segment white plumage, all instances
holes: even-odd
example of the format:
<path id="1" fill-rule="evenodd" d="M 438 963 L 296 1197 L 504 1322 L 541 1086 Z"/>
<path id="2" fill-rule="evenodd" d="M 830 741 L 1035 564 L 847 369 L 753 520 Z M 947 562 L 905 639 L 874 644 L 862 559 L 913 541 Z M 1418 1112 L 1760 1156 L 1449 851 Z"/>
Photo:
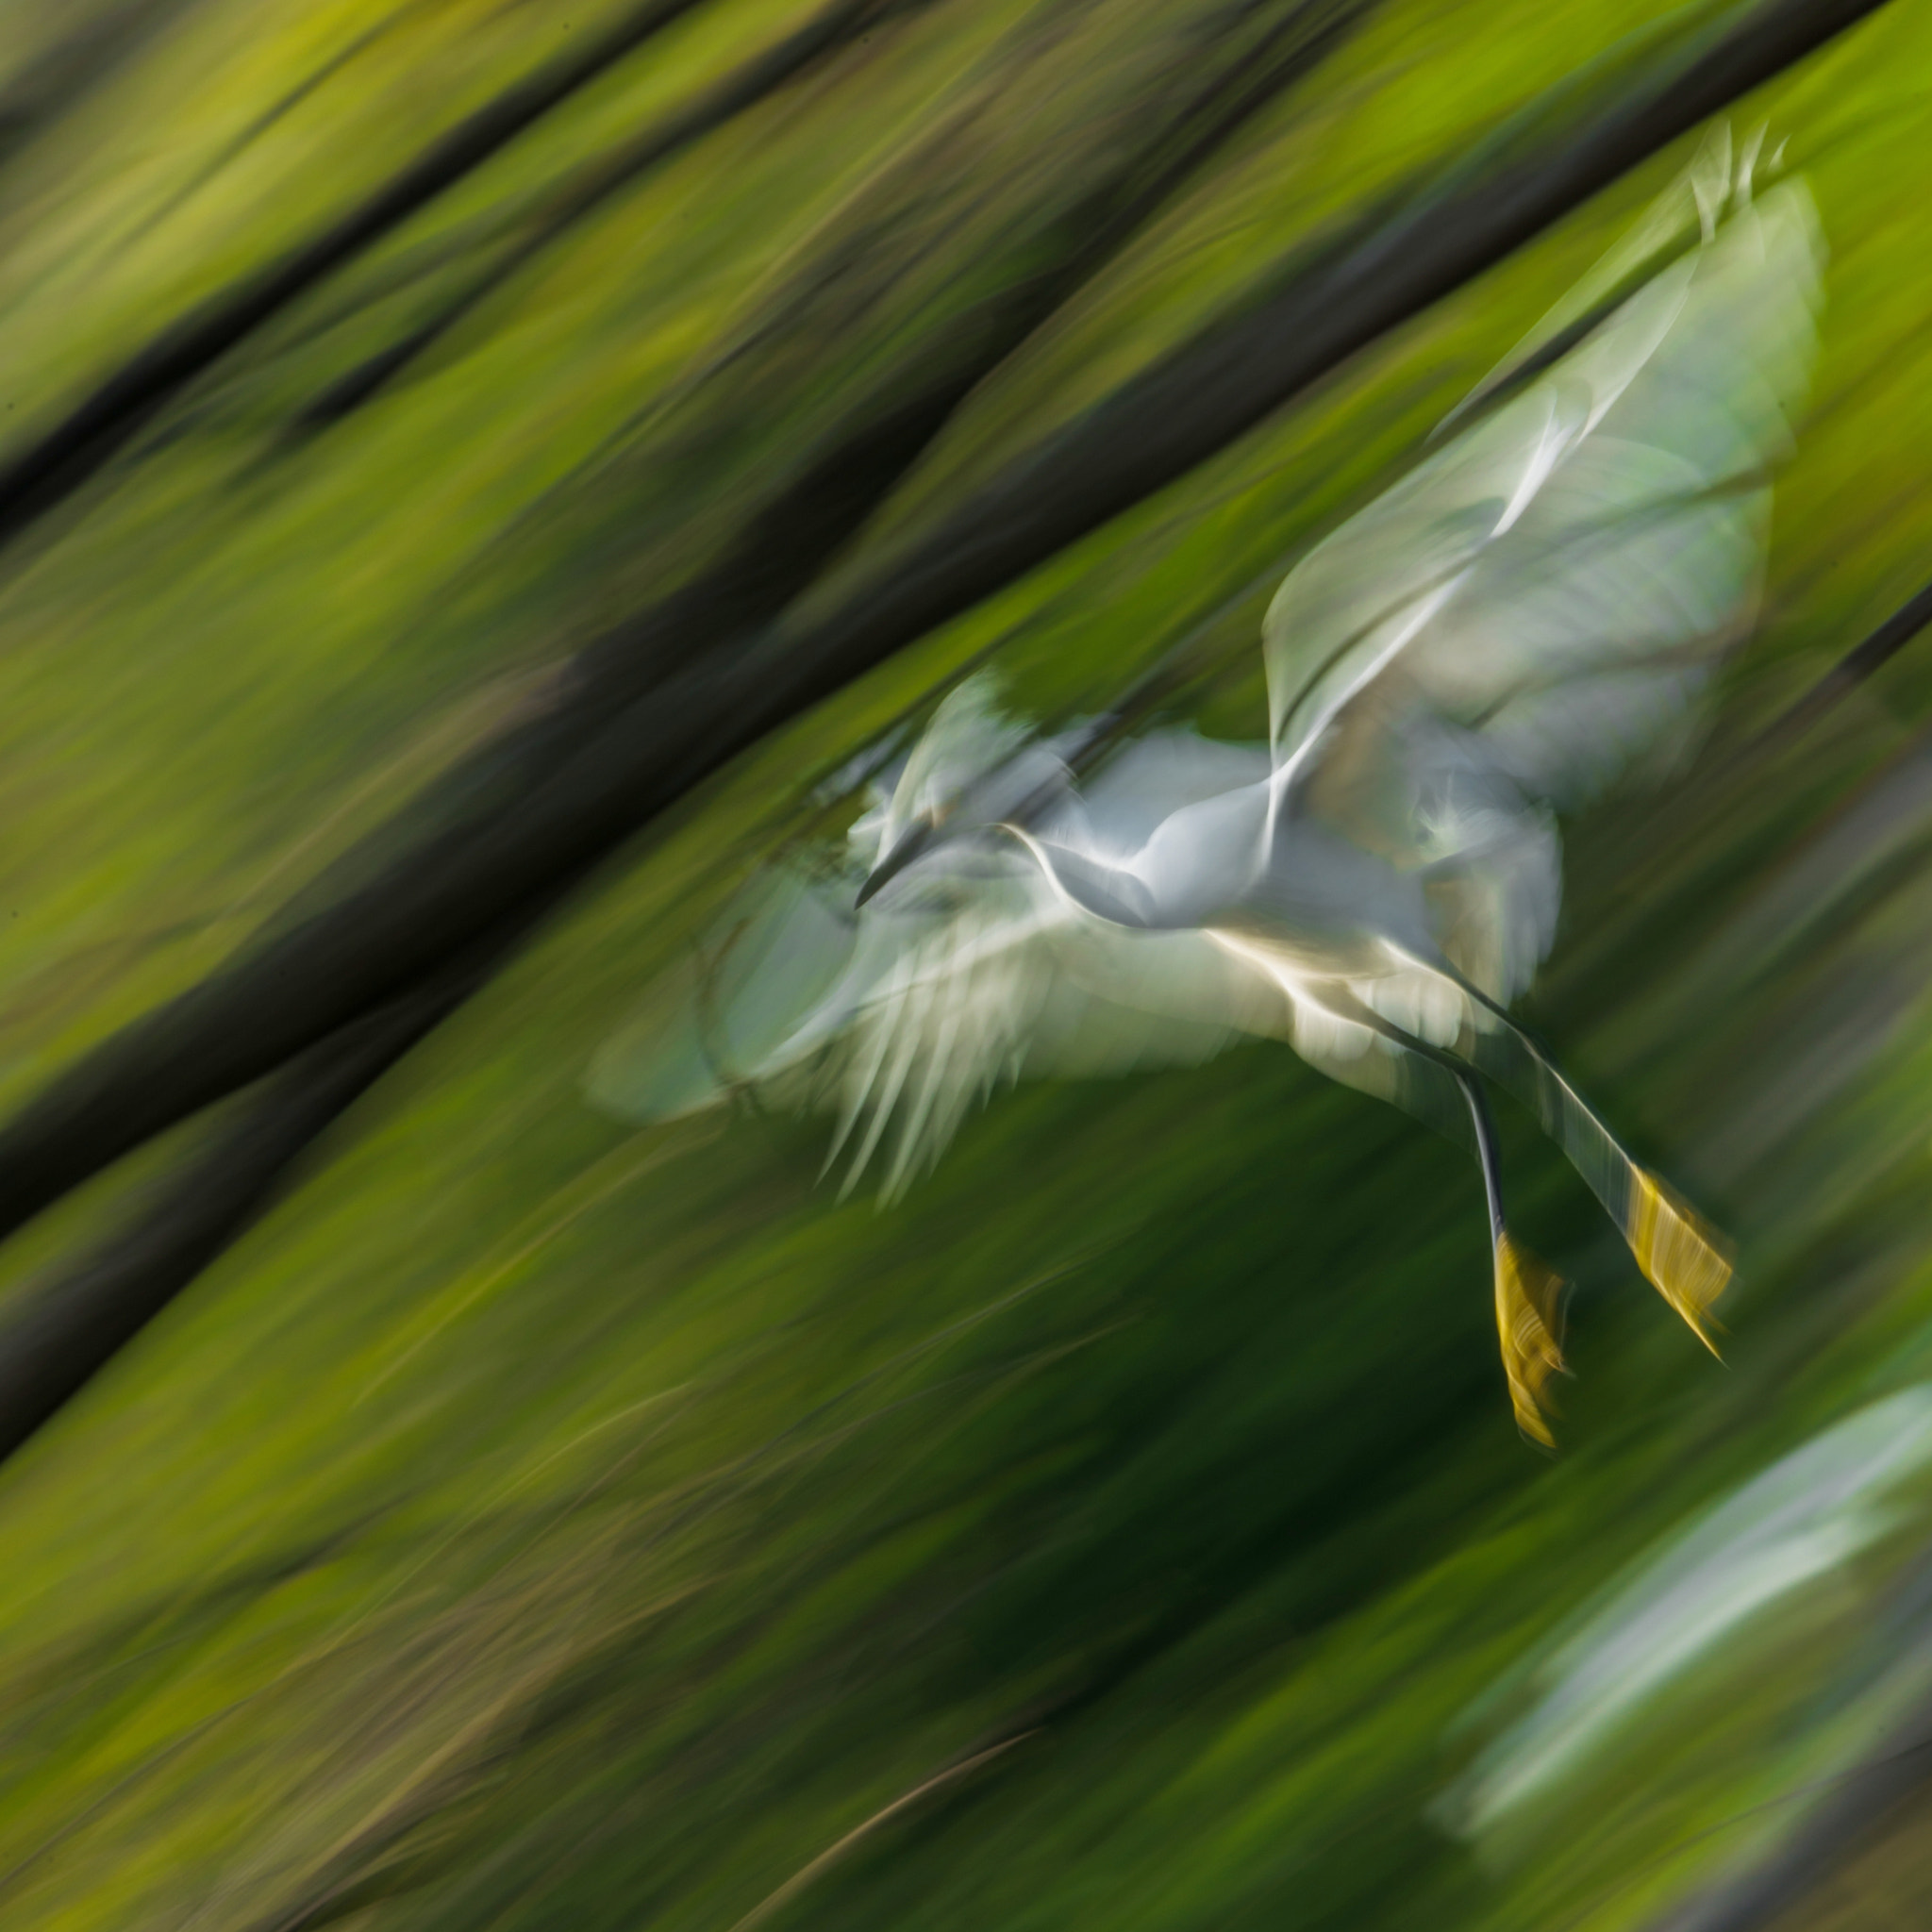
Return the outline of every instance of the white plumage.
<path id="1" fill-rule="evenodd" d="M 1772 466 L 1785 454 L 1810 362 L 1822 252 L 1809 196 L 1794 182 L 1751 201 L 1746 159 L 1724 221 L 1705 166 L 1679 192 L 1705 232 L 1547 372 L 1469 426 L 1306 557 L 1283 582 L 1263 624 L 1272 743 L 1236 747 L 1174 729 L 1142 737 L 1076 787 L 1067 741 L 1042 741 L 1002 714 L 983 679 L 956 690 L 874 797 L 828 877 L 774 870 L 736 907 L 669 1025 L 662 1010 L 607 1049 L 592 1074 L 595 1097 L 630 1117 L 669 1118 L 754 1085 L 780 1103 L 832 1109 L 848 1187 L 876 1162 L 889 1197 L 937 1158 L 963 1120 L 1002 1080 L 1200 1060 L 1238 1033 L 1283 1037 L 1316 1066 L 1474 1141 L 1489 1187 L 1505 1358 L 1519 1421 L 1547 1441 L 1539 1391 L 1558 1362 L 1555 1283 L 1508 1239 L 1479 1073 L 1527 1099 L 1618 1221 L 1645 1273 L 1695 1328 L 1730 1273 L 1707 1229 L 1632 1159 L 1506 1012 L 1550 948 L 1561 889 L 1556 813 L 1584 805 L 1627 767 L 1678 739 L 1713 665 L 1751 621 L 1765 551 Z"/>

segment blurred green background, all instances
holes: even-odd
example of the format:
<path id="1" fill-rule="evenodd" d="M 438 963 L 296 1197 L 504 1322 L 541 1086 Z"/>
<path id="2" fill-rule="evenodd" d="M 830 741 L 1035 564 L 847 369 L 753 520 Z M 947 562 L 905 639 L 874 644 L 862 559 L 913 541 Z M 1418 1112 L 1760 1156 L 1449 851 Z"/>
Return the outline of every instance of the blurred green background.
<path id="1" fill-rule="evenodd" d="M 815 1186 L 824 1127 L 752 1111 L 634 1132 L 586 1104 L 588 1062 L 774 846 L 826 824 L 814 789 L 972 658 L 991 648 L 1015 705 L 1050 719 L 1095 709 L 1202 625 L 1214 667 L 1181 708 L 1212 732 L 1262 737 L 1258 612 L 1298 550 L 1374 493 L 1690 156 L 1685 141 L 1195 474 L 764 744 L 627 849 L 512 966 L 344 1119 L 275 1208 L 0 1474 L 0 1924 L 52 1928 L 836 1926 L 1633 1929 L 1777 1845 L 1932 1688 L 1931 648 L 1909 649 L 1802 735 L 1756 735 L 1926 575 L 1932 203 L 1921 173 L 1932 18 L 1896 3 L 1739 108 L 1812 184 L 1832 254 L 1816 401 L 1779 491 L 1767 607 L 1693 763 L 1571 827 L 1563 938 L 1528 1013 L 1613 1122 L 1740 1244 L 1722 1367 L 1668 1316 L 1575 1179 L 1522 1117 L 1503 1124 L 1524 1228 L 1577 1286 L 1557 1457 L 1517 1438 L 1496 1364 L 1480 1185 L 1457 1151 L 1261 1044 L 1193 1071 L 1004 1094 L 891 1211 Z M 736 508 L 853 394 L 955 325 L 1221 28 L 1202 0 L 937 0 L 895 11 L 526 253 L 358 409 L 319 422 L 316 400 L 508 260 L 569 180 L 807 18 L 794 0 L 704 0 L 256 334 L 0 561 L 0 1098 L 15 1104 L 84 1047 L 205 972 L 465 749 L 530 704 L 563 654 L 713 552 Z M 313 231 L 468 111 L 617 16 L 591 0 L 19 0 L 0 13 L 0 415 L 19 441 L 176 314 Z M 1293 241 L 1439 163 L 1658 9 L 1389 0 L 1208 163 L 974 395 L 859 546 L 859 561 L 1193 327 Z M 1922 1923 L 1932 1884 L 1911 1800 L 1778 1923 L 1851 1929 Z M 8 1291 L 110 1213 L 127 1180 L 107 1176 L 0 1257 Z"/>

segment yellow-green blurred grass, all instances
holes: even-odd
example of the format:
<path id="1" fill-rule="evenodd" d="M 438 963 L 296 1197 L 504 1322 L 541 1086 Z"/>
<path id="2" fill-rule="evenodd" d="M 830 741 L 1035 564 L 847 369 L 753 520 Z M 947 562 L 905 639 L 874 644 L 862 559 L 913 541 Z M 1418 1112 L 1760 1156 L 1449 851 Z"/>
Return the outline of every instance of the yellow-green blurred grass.
<path id="1" fill-rule="evenodd" d="M 791 1924 L 1545 1925 L 1607 1897 L 1591 1924 L 1641 1924 L 1645 1904 L 1701 1858 L 1632 1867 L 1807 1775 L 1817 1748 L 1791 1716 L 1832 1673 L 1828 1652 L 1740 1699 L 1722 1750 L 1664 1738 L 1663 1765 L 1486 1878 L 1422 1823 L 1454 1716 L 1541 1632 L 1685 1510 L 1875 1388 L 1924 1371 L 1924 1220 L 1895 1191 L 1923 1145 L 1927 1030 L 1908 1005 L 1887 1058 L 1785 1155 L 1818 1196 L 1755 1193 L 1747 1174 L 1735 1374 L 1714 1370 L 1592 1243 L 1596 1224 L 1520 1125 L 1508 1154 L 1540 1247 L 1578 1256 L 1598 1298 L 1585 1302 L 1565 1451 L 1543 1465 L 1518 1445 L 1493 1380 L 1478 1189 L 1452 1153 L 1286 1057 L 1250 1048 L 1194 1074 L 1005 1098 L 890 1216 L 812 1190 L 819 1141 L 775 1120 L 634 1134 L 591 1114 L 578 1091 L 590 1053 L 774 837 L 810 784 L 968 655 L 997 640 L 1020 698 L 1061 713 L 1100 704 L 1165 643 L 1365 496 L 1682 158 L 1674 156 L 1326 386 L 1273 429 L 801 723 L 658 828 L 588 900 L 345 1123 L 333 1159 L 226 1258 L 6 1473 L 0 1907 L 9 1923 L 117 1927 L 273 1923 L 370 1869 L 425 1883 L 366 1911 L 369 1924 L 729 1924 L 958 1755 L 1117 1679 L 1099 1699 L 869 1839 L 784 1907 Z M 356 421 L 284 456 L 268 453 L 279 420 L 341 358 L 310 342 L 258 367 L 35 542 L 0 608 L 9 799 L 10 1091 L 206 968 L 267 910 L 515 699 L 599 595 L 573 579 L 576 468 L 759 299 L 884 145 L 1005 21 L 937 13 L 906 35 L 891 75 L 870 68 L 729 130 L 548 258 L 409 381 Z M 1915 265 L 1924 200 L 1908 175 L 1923 24 L 1898 11 L 1776 90 L 1767 108 L 1809 168 L 1835 252 L 1816 421 L 1782 487 L 1768 628 L 1731 691 L 1731 716 L 1760 717 L 1911 585 L 1924 441 Z M 1136 364 L 1251 271 L 1255 256 L 1483 124 L 1626 23 L 1595 9 L 1391 10 L 991 388 L 930 471 L 928 503 Z M 1621 1117 L 1642 1117 L 1666 1160 L 1695 1158 L 1676 1099 L 1744 1105 L 1800 979 L 1784 978 L 1724 1024 L 1672 1004 L 1682 951 L 1652 935 L 1632 947 L 1640 891 L 1585 841 L 1574 895 L 1600 963 L 1555 1009 Z M 1902 664 L 1793 778 L 1775 766 L 1764 785 L 1840 791 L 1920 716 L 1924 673 Z M 440 608 L 495 534 L 561 479 L 504 597 L 555 624 L 468 636 Z M 433 29 L 477 64 L 450 100 L 534 52 L 544 15 L 446 10 L 364 56 L 398 62 Z M 240 190 L 207 256 L 151 245 L 182 292 L 275 231 Z M 1777 862 L 1725 818 L 1681 835 L 1684 868 Z M 1906 967 L 1922 936 L 1881 906 L 1839 943 Z M 633 64 L 665 98 L 726 42 L 670 43 Z M 1216 728 L 1260 728 L 1256 663 L 1212 696 Z M 293 8 L 275 92 L 330 42 Z M 116 336 L 46 348 L 42 376 L 93 365 Z M 318 95 L 303 140 L 363 142 Z M 1870 1229 L 1847 1291 L 1835 1231 Z"/>

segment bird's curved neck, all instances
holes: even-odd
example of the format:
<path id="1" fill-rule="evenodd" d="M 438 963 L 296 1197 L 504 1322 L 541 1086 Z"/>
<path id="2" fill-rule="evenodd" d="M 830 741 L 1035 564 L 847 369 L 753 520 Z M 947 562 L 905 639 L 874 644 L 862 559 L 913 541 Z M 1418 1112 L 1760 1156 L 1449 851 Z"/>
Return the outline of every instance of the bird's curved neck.
<path id="1" fill-rule="evenodd" d="M 1003 821 L 997 828 L 1008 834 L 1028 853 L 1058 897 L 1071 908 L 1122 926 L 1145 927 L 1156 923 L 1147 889 L 1135 874 L 1058 842 L 1042 840 L 1013 821 Z"/>

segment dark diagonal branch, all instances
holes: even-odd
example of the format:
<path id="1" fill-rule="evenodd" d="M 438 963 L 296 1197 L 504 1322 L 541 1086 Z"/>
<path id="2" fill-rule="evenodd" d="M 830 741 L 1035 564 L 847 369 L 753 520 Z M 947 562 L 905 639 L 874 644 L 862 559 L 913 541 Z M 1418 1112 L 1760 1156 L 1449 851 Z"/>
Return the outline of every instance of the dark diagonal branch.
<path id="1" fill-rule="evenodd" d="M 1932 585 L 1928 583 L 1871 632 L 1761 733 L 1752 749 L 1761 751 L 1779 746 L 1803 734 L 1859 685 L 1870 678 L 1932 623 Z"/>
<path id="2" fill-rule="evenodd" d="M 158 207 L 142 217 L 148 225 L 160 224 L 276 127 L 312 99 L 364 55 L 419 12 L 435 4 L 435 0 L 398 0 L 392 9 L 358 32 L 350 41 L 334 51 L 242 127 Z"/>
<path id="3" fill-rule="evenodd" d="M 743 643 L 804 591 L 884 500 L 974 388 L 1097 273 L 1256 113 L 1316 64 L 1362 14 L 1357 0 L 1244 0 L 1211 23 L 1187 63 L 1169 67 L 1164 103 L 1148 103 L 1123 138 L 1106 117 L 1089 134 L 1112 158 L 1072 193 L 1048 181 L 1045 218 L 1026 210 L 954 271 L 941 296 L 900 333 L 912 341 L 803 457 L 785 454 L 777 480 L 745 509 L 716 558 L 690 582 L 609 630 L 577 657 L 551 707 L 461 765 L 411 810 L 416 824 L 475 824 L 529 796 L 623 708 L 708 650 Z M 869 256 L 891 256 L 907 217 L 891 192 L 852 233 L 835 237 L 774 301 L 746 341 L 732 344 L 712 367 L 728 424 L 746 409 L 786 406 L 788 342 L 833 331 L 883 298 L 842 299 L 830 315 L 817 308 L 818 291 L 866 283 Z M 691 445 L 704 457 L 721 437 L 717 409 L 696 411 L 695 428 L 654 448 L 655 468 L 676 475 Z M 950 131 L 942 126 L 910 157 L 896 158 L 893 176 L 946 175 L 958 170 Z M 782 372 L 777 382 L 758 388 L 757 350 L 769 345 Z M 355 853 L 341 870 L 358 882 L 368 874 L 367 853 Z M 1011 171 L 1034 186 L 1044 173 L 1021 154 Z M 341 890 L 341 875 L 325 877 L 307 899 Z"/>
<path id="4" fill-rule="evenodd" d="M 577 877 L 566 874 L 420 982 L 308 1048 L 237 1104 L 198 1152 L 151 1185 L 119 1229 L 77 1261 L 26 1285 L 0 1311 L 0 1460 L 13 1454 L 208 1265 L 291 1190 L 315 1142 L 394 1065 L 484 985 L 528 928 L 574 888 Z"/>
<path id="5" fill-rule="evenodd" d="M 820 575 L 827 559 L 858 531 L 976 388 L 1091 281 L 1257 113 L 1314 68 L 1369 11 L 1361 0 L 1244 0 L 1223 14 L 1185 67 L 1171 70 L 1166 82 L 1174 105 L 1148 103 L 1129 137 L 1097 131 L 1116 150 L 1111 163 L 1039 224 L 1019 220 L 992 259 L 969 260 L 952 280 L 969 298 L 952 312 L 921 323 L 911 355 L 890 365 L 836 428 L 822 438 L 798 470 L 747 514 L 716 563 L 704 575 L 708 613 L 693 623 L 689 594 L 670 598 L 614 628 L 578 656 L 571 695 L 533 734 L 575 747 L 674 667 L 689 663 L 696 652 L 768 623 Z M 871 236 L 835 244 L 817 279 L 848 283 Z M 804 333 L 825 325 L 803 296 L 782 305 L 768 331 Z"/>
<path id="6" fill-rule="evenodd" d="M 1215 325 L 1112 395 L 961 506 L 934 534 L 850 599 L 835 642 L 821 625 L 787 642 L 808 658 L 819 644 L 859 670 L 964 609 L 1191 470 L 1361 348 L 1482 273 L 1646 158 L 1873 11 L 1879 0 L 1771 0 L 1739 12 L 1687 51 L 1672 50 L 1615 103 L 1593 113 L 1561 88 L 1434 188 L 1400 201 L 1308 260 L 1294 264 L 1242 312 Z M 1574 131 L 1535 142 L 1524 135 L 1573 119 Z"/>
<path id="7" fill-rule="evenodd" d="M 471 815 L 405 853 L 373 879 L 123 1032 L 63 1076 L 0 1136 L 0 1229 L 16 1226 L 86 1176 L 175 1122 L 251 1082 L 408 985 L 560 877 L 579 874 L 767 733 L 1210 456 L 1351 355 L 1489 267 L 1626 170 L 1873 10 L 1874 0 L 1765 0 L 1694 42 L 1652 57 L 1609 105 L 1593 107 L 1569 89 L 1441 181 L 1391 203 L 1276 275 L 1240 312 L 1212 325 L 1020 461 L 829 607 L 770 624 L 746 642 L 702 652 L 629 700 L 578 712 L 574 731 L 483 796 Z M 1533 142 L 1524 128 L 1560 126 Z"/>
<path id="8" fill-rule="evenodd" d="M 90 98 L 194 4 L 194 0 L 118 0 L 118 4 L 92 8 L 75 7 L 64 32 L 30 55 L 0 87 L 0 165 L 5 165 L 32 142 Z"/>
<path id="9" fill-rule="evenodd" d="M 80 487 L 154 415 L 197 377 L 357 254 L 378 241 L 494 155 L 528 127 L 616 64 L 692 7 L 698 0 L 645 0 L 571 54 L 547 64 L 475 111 L 346 214 L 282 258 L 211 297 L 153 339 L 27 446 L 0 462 L 0 541 L 13 535 Z"/>
<path id="10" fill-rule="evenodd" d="M 1113 253 L 1144 219 L 1265 101 L 1313 62 L 1356 16 L 1355 7 L 1319 0 L 1279 11 L 1259 4 L 1237 9 L 1222 26 L 1264 25 L 1260 35 L 1209 36 L 1209 80 L 1041 233 L 1023 228 L 1034 273 L 1010 280 L 1002 300 L 974 305 L 974 326 L 920 358 L 924 379 L 890 409 L 870 408 L 753 516 L 719 563 L 639 625 L 626 626 L 584 658 L 574 700 L 456 780 L 458 793 L 494 797 L 527 794 L 679 643 L 723 639 L 770 618 L 812 578 L 826 555 L 852 534 L 974 384 Z M 391 991 L 386 1006 L 320 1041 L 252 1102 L 207 1155 L 180 1170 L 135 1229 L 31 1297 L 19 1316 L 0 1325 L 0 1457 L 14 1449 L 255 1218 L 310 1140 L 486 974 L 490 963 L 572 888 L 581 869 L 565 862 L 503 902 L 489 938 L 453 967 L 433 965 L 426 991 Z"/>
<path id="11" fill-rule="evenodd" d="M 308 406 L 299 421 L 314 427 L 341 419 L 375 395 L 487 300 L 607 203 L 738 115 L 797 78 L 875 25 L 909 9 L 916 0 L 835 0 L 793 32 L 748 60 L 691 103 L 575 172 L 552 192 L 511 242 L 415 328 L 339 377 Z"/>
<path id="12" fill-rule="evenodd" d="M 260 1095 L 244 1100 L 202 1153 L 165 1179 L 124 1229 L 76 1263 L 24 1290 L 0 1321 L 0 1457 L 11 1454 L 272 1204 L 312 1142 L 356 1100 L 475 988 L 481 968 L 445 974 L 438 983 L 385 1006 L 310 1049 L 273 1079 Z"/>

